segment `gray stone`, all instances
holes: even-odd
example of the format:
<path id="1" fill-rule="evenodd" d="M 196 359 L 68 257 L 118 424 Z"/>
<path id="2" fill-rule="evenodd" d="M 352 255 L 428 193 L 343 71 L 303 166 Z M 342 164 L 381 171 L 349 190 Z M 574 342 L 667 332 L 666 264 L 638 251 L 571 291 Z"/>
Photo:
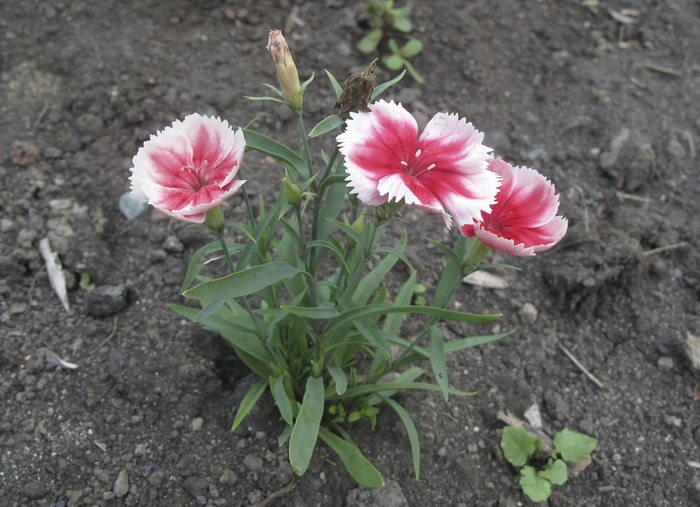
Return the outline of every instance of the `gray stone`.
<path id="1" fill-rule="evenodd" d="M 248 470 L 252 471 L 259 470 L 263 465 L 263 460 L 259 457 L 248 453 L 244 459 L 244 465 Z"/>
<path id="2" fill-rule="evenodd" d="M 86 311 L 88 315 L 95 317 L 106 317 L 114 314 L 124 309 L 128 303 L 128 286 L 121 284 L 115 286 L 107 285 L 101 286 L 87 293 L 87 306 Z"/>
<path id="3" fill-rule="evenodd" d="M 129 481 L 128 472 L 123 468 L 119 473 L 117 478 L 114 484 L 113 491 L 116 496 L 120 498 L 125 497 L 129 490 Z"/>
<path id="4" fill-rule="evenodd" d="M 192 495 L 196 497 L 203 495 L 206 491 L 209 485 L 209 481 L 200 477 L 190 476 L 184 481 L 183 485 L 186 490 Z"/>
<path id="5" fill-rule="evenodd" d="M 48 492 L 48 490 L 45 485 L 37 481 L 30 481 L 25 484 L 23 488 L 23 492 L 29 499 L 36 500 L 43 498 Z"/>
<path id="6" fill-rule="evenodd" d="M 362 487 L 355 488 L 347 495 L 347 507 L 400 507 L 409 505 L 407 500 L 398 482 L 391 480 L 386 480 L 385 484 L 381 488 L 373 489 Z"/>

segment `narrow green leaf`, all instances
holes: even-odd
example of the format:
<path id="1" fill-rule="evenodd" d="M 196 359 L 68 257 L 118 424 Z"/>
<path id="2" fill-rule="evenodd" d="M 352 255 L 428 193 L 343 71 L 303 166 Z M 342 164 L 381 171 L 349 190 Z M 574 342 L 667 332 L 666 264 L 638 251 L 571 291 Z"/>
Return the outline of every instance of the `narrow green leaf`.
<path id="1" fill-rule="evenodd" d="M 402 260 L 407 267 L 412 271 L 416 271 L 406 255 L 401 251 L 395 248 L 391 247 L 377 247 L 372 251 L 372 255 L 383 253 L 387 253 L 395 256 Z"/>
<path id="2" fill-rule="evenodd" d="M 526 463 L 528 459 L 536 453 L 539 448 L 540 441 L 521 427 L 507 426 L 503 428 L 500 445 L 505 457 L 512 465 L 517 467 L 522 466 Z"/>
<path id="3" fill-rule="evenodd" d="M 431 326 L 430 331 L 430 345 L 429 350 L 431 367 L 436 380 L 442 391 L 445 401 L 448 401 L 448 379 L 442 332 L 437 326 Z"/>
<path id="4" fill-rule="evenodd" d="M 265 380 L 261 379 L 247 392 L 240 404 L 233 422 L 231 430 L 235 430 L 240 424 L 246 415 L 250 412 L 264 392 L 268 384 Z"/>
<path id="5" fill-rule="evenodd" d="M 341 368 L 332 364 L 328 366 L 328 370 L 331 376 L 335 383 L 336 389 L 337 394 L 340 395 L 344 394 L 347 388 L 347 378 Z"/>
<path id="6" fill-rule="evenodd" d="M 421 76 L 413 66 L 408 59 L 404 59 L 403 62 L 406 69 L 413 79 L 419 84 L 423 84 L 425 83 L 425 79 Z"/>
<path id="7" fill-rule="evenodd" d="M 380 473 L 368 459 L 364 456 L 356 445 L 344 439 L 339 437 L 325 428 L 320 428 L 319 436 L 340 458 L 351 477 L 361 485 L 374 488 L 378 488 L 384 485 L 384 481 Z"/>
<path id="8" fill-rule="evenodd" d="M 335 129 L 344 125 L 345 121 L 337 115 L 333 114 L 333 115 L 328 116 L 322 120 L 309 132 L 308 137 L 314 138 L 331 131 Z"/>
<path id="9" fill-rule="evenodd" d="M 184 292 L 195 279 L 199 273 L 202 266 L 198 264 L 202 258 L 216 251 L 221 250 L 221 243 L 218 241 L 214 241 L 200 248 L 195 252 L 190 260 L 180 291 L 180 293 Z M 227 247 L 232 254 L 241 250 L 243 246 L 238 243 L 227 243 Z"/>
<path id="10" fill-rule="evenodd" d="M 327 221 L 334 226 L 339 229 L 355 242 L 361 249 L 365 250 L 365 242 L 362 238 L 358 233 L 354 231 L 351 226 L 335 219 L 329 218 L 328 217 Z"/>
<path id="11" fill-rule="evenodd" d="M 413 305 L 398 306 L 396 305 L 391 306 L 379 305 L 375 306 L 371 305 L 367 305 L 347 311 L 343 313 L 333 321 L 332 328 L 340 325 L 344 323 L 358 318 L 395 313 L 406 313 L 430 315 L 447 320 L 462 322 L 482 323 L 491 321 L 500 317 L 500 314 L 474 314 L 442 309 L 429 306 Z"/>
<path id="12" fill-rule="evenodd" d="M 372 93 L 371 100 L 373 101 L 385 91 L 392 86 L 397 83 L 403 78 L 406 73 L 405 69 L 395 78 L 391 80 L 376 86 Z"/>
<path id="13" fill-rule="evenodd" d="M 254 97 L 248 96 L 247 99 L 253 101 L 268 101 L 281 104 L 287 104 L 287 102 L 283 100 L 273 97 L 262 96 L 258 97 Z"/>
<path id="14" fill-rule="evenodd" d="M 293 174 L 291 175 L 296 179 L 300 179 L 300 175 L 308 173 L 308 166 L 305 160 L 297 153 L 286 146 L 268 137 L 248 129 L 243 129 L 246 142 L 246 151 L 253 150 L 266 154 L 278 160 L 287 166 Z"/>
<path id="15" fill-rule="evenodd" d="M 337 246 L 329 241 L 321 240 L 315 240 L 310 242 L 308 246 L 310 248 L 317 248 L 330 249 L 335 254 L 338 261 L 342 266 L 346 272 L 350 273 L 350 269 L 346 261 L 346 253 Z"/>
<path id="16" fill-rule="evenodd" d="M 336 100 L 339 99 L 342 94 L 343 90 L 342 86 L 340 84 L 334 76 L 327 70 L 325 70 L 325 72 L 330 81 L 336 95 Z"/>
<path id="17" fill-rule="evenodd" d="M 398 292 L 394 300 L 394 305 L 403 306 L 410 304 L 414 291 L 416 278 L 416 274 L 414 271 Z M 403 322 L 404 314 L 396 313 L 395 314 L 387 315 L 384 322 L 383 330 L 390 335 L 397 335 Z"/>
<path id="18" fill-rule="evenodd" d="M 406 429 L 409 440 L 411 446 L 412 458 L 415 476 L 417 481 L 419 479 L 420 471 L 420 443 L 417 430 L 413 421 L 409 414 L 404 407 L 394 400 L 390 398 L 379 395 L 377 396 L 396 412 Z"/>
<path id="19" fill-rule="evenodd" d="M 302 475 L 307 469 L 311 459 L 319 433 L 320 423 L 323 414 L 324 404 L 324 387 L 322 378 L 308 377 L 301 408 L 295 422 L 289 441 L 289 458 L 293 471 L 298 475 Z"/>
<path id="20" fill-rule="evenodd" d="M 313 319 L 330 319 L 338 317 L 340 314 L 332 303 L 327 303 L 318 307 L 305 307 L 282 305 L 281 309 L 298 316 Z"/>
<path id="21" fill-rule="evenodd" d="M 385 257 L 368 273 L 364 276 L 352 295 L 353 302 L 358 306 L 366 304 L 372 294 L 382 282 L 387 275 L 398 261 L 398 257 L 394 255 Z M 407 233 L 404 231 L 400 240 L 395 247 L 396 252 L 403 252 L 407 243 Z M 360 244 L 362 249 L 365 249 L 364 242 Z"/>
<path id="22" fill-rule="evenodd" d="M 434 240 L 430 238 L 424 238 L 431 244 L 436 247 L 443 253 L 448 256 L 450 261 L 457 265 L 461 265 L 461 259 L 457 257 L 457 256 L 454 250 L 438 241 Z"/>
<path id="23" fill-rule="evenodd" d="M 554 436 L 553 441 L 555 451 L 559 453 L 564 460 L 571 462 L 575 462 L 586 458 L 595 448 L 597 444 L 597 439 L 565 428 Z"/>
<path id="24" fill-rule="evenodd" d="M 224 305 L 226 301 L 221 299 L 217 300 L 209 301 L 197 314 L 194 318 L 193 321 L 197 323 L 201 323 L 205 321 L 209 317 L 214 314 Z"/>
<path id="25" fill-rule="evenodd" d="M 461 267 L 461 261 L 464 257 L 466 250 L 467 241 L 465 237 L 460 236 L 453 249 L 454 256 L 449 257 L 446 264 L 443 269 L 439 282 L 434 295 L 433 305 L 437 307 L 446 307 L 452 297 L 462 278 Z"/>
<path id="26" fill-rule="evenodd" d="M 278 408 L 281 416 L 289 425 L 293 425 L 293 415 L 291 402 L 284 388 L 284 375 L 279 375 L 274 380 L 273 387 L 271 392 Z"/>
<path id="27" fill-rule="evenodd" d="M 554 485 L 562 485 L 568 480 L 568 473 L 565 461 L 561 459 L 555 459 L 549 458 L 547 463 L 540 472 L 540 476 L 546 479 Z"/>
<path id="28" fill-rule="evenodd" d="M 402 381 L 394 380 L 394 381 L 369 384 L 365 384 L 353 387 L 347 389 L 343 397 L 347 398 L 377 393 L 393 392 L 405 390 L 418 390 L 441 391 L 440 387 L 434 384 L 418 382 Z M 461 396 L 472 396 L 476 393 L 452 389 L 448 389 L 449 394 Z M 328 399 L 336 399 L 340 397 L 339 394 L 331 397 Z"/>
<path id="29" fill-rule="evenodd" d="M 500 334 L 480 336 L 469 337 L 452 341 L 446 342 L 445 341 L 444 348 L 446 354 L 452 353 L 461 350 L 496 341 L 512 334 L 516 331 L 514 328 L 513 330 Z"/>
<path id="30" fill-rule="evenodd" d="M 269 286 L 303 272 L 301 269 L 293 267 L 284 262 L 272 262 L 262 265 L 256 266 L 233 273 L 222 278 L 205 282 L 184 292 L 184 296 L 193 299 L 204 299 L 208 300 L 219 299 L 231 299 L 255 293 Z"/>
<path id="31" fill-rule="evenodd" d="M 534 468 L 530 466 L 526 466 L 521 471 L 521 478 L 519 483 L 524 493 L 534 502 L 540 502 L 546 500 L 551 494 L 551 483 L 534 470 Z"/>

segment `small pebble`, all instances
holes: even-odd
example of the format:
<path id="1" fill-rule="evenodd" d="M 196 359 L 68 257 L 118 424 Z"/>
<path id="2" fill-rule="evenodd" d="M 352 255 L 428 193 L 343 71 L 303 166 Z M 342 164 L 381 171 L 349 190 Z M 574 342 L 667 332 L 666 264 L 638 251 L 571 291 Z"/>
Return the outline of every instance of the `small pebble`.
<path id="1" fill-rule="evenodd" d="M 244 459 L 244 465 L 248 470 L 252 471 L 259 470 L 263 465 L 263 461 L 260 457 L 250 454 L 248 454 Z"/>
<path id="2" fill-rule="evenodd" d="M 661 369 L 665 370 L 669 370 L 673 369 L 674 365 L 674 361 L 673 358 L 666 356 L 661 356 L 657 361 L 657 366 Z"/>
<path id="3" fill-rule="evenodd" d="M 31 500 L 37 500 L 45 496 L 48 492 L 47 488 L 42 484 L 36 481 L 30 481 L 25 484 L 23 490 L 24 494 Z"/>
<path id="4" fill-rule="evenodd" d="M 203 424 L 203 418 L 199 417 L 193 419 L 191 425 L 191 427 L 192 431 L 196 431 L 200 430 Z"/>
<path id="5" fill-rule="evenodd" d="M 129 480 L 127 471 L 123 468 L 119 473 L 114 485 L 113 491 L 116 496 L 120 498 L 124 497 L 129 491 Z"/>
<path id="6" fill-rule="evenodd" d="M 519 310 L 519 314 L 524 317 L 528 321 L 533 323 L 537 320 L 538 316 L 538 310 L 533 304 L 529 303 L 525 303 Z"/>
<path id="7" fill-rule="evenodd" d="M 124 309 L 128 303 L 128 289 L 126 285 L 121 284 L 115 286 L 107 285 L 98 287 L 88 292 L 86 300 L 87 304 L 86 311 L 88 315 L 95 317 L 106 317 L 114 314 Z"/>
<path id="8" fill-rule="evenodd" d="M 220 477 L 218 482 L 224 485 L 230 486 L 234 484 L 238 481 L 238 477 L 236 473 L 230 469 L 226 469 Z"/>

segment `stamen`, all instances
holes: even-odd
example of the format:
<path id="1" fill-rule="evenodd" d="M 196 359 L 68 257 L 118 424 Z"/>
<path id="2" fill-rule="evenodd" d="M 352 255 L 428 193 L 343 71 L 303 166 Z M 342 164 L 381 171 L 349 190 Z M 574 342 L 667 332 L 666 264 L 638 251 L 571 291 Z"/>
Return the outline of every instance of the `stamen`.
<path id="1" fill-rule="evenodd" d="M 405 166 L 408 166 L 408 163 L 405 161 L 402 161 L 399 163 Z"/>
<path id="2" fill-rule="evenodd" d="M 423 150 L 419 149 L 415 152 L 415 157 L 417 158 L 421 156 L 422 151 Z"/>
<path id="3" fill-rule="evenodd" d="M 426 171 L 429 171 L 435 167 L 437 165 L 434 163 L 432 164 L 428 167 L 427 167 Z"/>

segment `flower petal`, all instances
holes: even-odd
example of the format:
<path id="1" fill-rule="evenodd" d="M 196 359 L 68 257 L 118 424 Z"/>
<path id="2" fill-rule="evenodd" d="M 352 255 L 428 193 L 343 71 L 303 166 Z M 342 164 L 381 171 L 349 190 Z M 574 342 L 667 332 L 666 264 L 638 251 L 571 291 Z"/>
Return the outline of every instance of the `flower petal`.
<path id="1" fill-rule="evenodd" d="M 352 193 L 356 193 L 366 205 L 379 205 L 388 201 L 377 188 L 378 182 L 386 176 L 404 173 L 408 158 L 416 152 L 417 132 L 417 122 L 399 103 L 380 101 L 369 106 L 370 112 L 351 113 L 351 118 L 347 123 L 346 130 L 337 137 L 340 151 L 344 155 L 348 176 L 347 180 Z"/>
<path id="2" fill-rule="evenodd" d="M 489 247 L 515 255 L 528 256 L 552 248 L 565 235 L 568 225 L 567 219 L 556 215 L 559 201 L 552 183 L 535 170 L 525 167 L 514 167 L 500 160 L 492 160 L 489 164 L 489 169 L 503 178 L 501 187 L 497 195 L 497 202 L 489 213 L 485 214 L 483 219 L 461 227 L 462 234 L 467 237 L 475 236 Z"/>
<path id="3" fill-rule="evenodd" d="M 227 122 L 220 119 L 193 114 L 165 129 L 149 139 L 134 157 L 131 180 L 132 194 L 149 199 L 149 203 L 163 212 L 181 220 L 203 222 L 205 212 L 219 205 L 239 188 L 243 182 L 234 179 L 238 172 L 245 148 L 245 140 L 240 129 L 234 133 L 229 127 Z"/>

